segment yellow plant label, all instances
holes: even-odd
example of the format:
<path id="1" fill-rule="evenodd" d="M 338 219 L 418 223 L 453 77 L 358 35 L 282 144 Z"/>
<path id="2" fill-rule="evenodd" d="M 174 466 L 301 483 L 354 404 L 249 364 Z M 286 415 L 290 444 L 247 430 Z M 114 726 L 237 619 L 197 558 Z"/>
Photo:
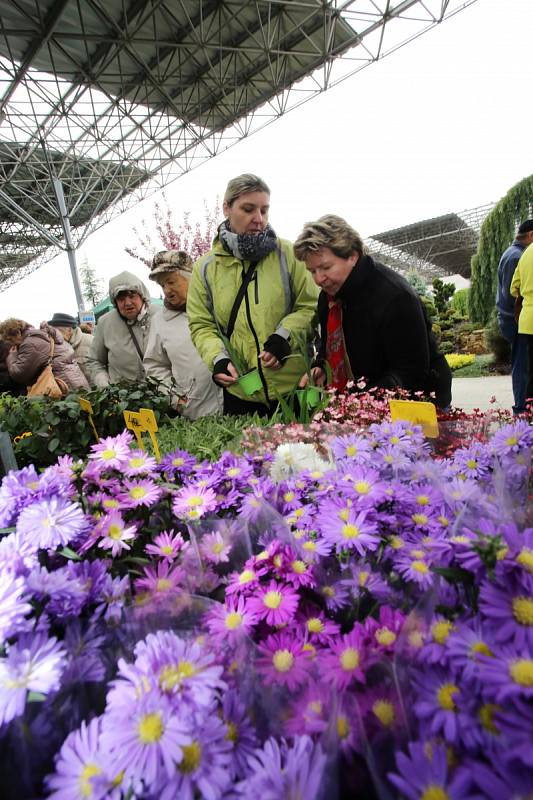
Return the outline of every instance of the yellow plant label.
<path id="1" fill-rule="evenodd" d="M 158 429 L 157 422 L 153 410 L 144 408 L 141 408 L 139 411 L 140 418 L 142 421 L 144 426 L 144 430 L 155 433 Z"/>
<path id="2" fill-rule="evenodd" d="M 80 397 L 79 400 L 79 404 L 82 410 L 92 415 L 94 413 L 93 410 L 92 404 L 87 399 Z"/>
<path id="3" fill-rule="evenodd" d="M 157 461 L 160 461 L 160 453 L 155 433 L 158 429 L 157 424 L 153 410 L 149 409 L 140 409 L 140 412 L 124 411 L 124 417 L 127 428 L 133 431 L 140 449 L 145 450 L 142 438 L 142 432 L 148 432 L 150 436 Z"/>
<path id="4" fill-rule="evenodd" d="M 429 402 L 402 400 L 390 400 L 389 403 L 392 422 L 401 420 L 409 422 L 414 425 L 420 425 L 425 436 L 429 438 L 438 438 L 439 432 L 436 410 L 435 404 Z"/>

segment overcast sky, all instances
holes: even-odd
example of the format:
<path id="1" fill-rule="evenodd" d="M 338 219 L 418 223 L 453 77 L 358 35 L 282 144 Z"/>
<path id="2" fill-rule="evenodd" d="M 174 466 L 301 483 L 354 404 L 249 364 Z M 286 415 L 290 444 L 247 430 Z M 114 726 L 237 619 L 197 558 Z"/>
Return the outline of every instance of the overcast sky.
<path id="1" fill-rule="evenodd" d="M 211 206 L 230 178 L 245 171 L 260 174 L 271 187 L 271 224 L 280 236 L 294 240 L 304 222 L 329 212 L 342 215 L 364 236 L 452 211 L 468 209 L 500 199 L 514 183 L 533 172 L 532 159 L 533 104 L 531 100 L 533 8 L 532 0 L 480 0 L 403 48 L 345 81 L 171 184 L 164 190 L 179 221 L 185 211 L 191 211 L 192 219 L 201 218 L 204 199 Z M 66 253 L 0 294 L 0 319 L 15 315 L 35 324 L 57 312 L 77 313 Z M 154 198 L 150 198 L 92 235 L 82 246 L 78 259 L 86 257 L 106 283 L 110 276 L 128 268 L 146 280 L 147 269 L 124 253 L 124 245 L 134 242 L 133 226 L 152 219 Z"/>

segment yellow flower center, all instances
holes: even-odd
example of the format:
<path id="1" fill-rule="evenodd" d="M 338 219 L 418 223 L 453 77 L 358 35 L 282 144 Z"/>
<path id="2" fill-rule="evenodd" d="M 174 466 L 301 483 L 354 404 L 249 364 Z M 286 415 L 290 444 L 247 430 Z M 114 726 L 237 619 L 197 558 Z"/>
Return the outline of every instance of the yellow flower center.
<path id="1" fill-rule="evenodd" d="M 342 536 L 346 539 L 353 539 L 359 537 L 359 530 L 357 526 L 353 524 L 345 524 L 342 528 Z"/>
<path id="2" fill-rule="evenodd" d="M 198 671 L 190 661 L 181 661 L 176 664 L 163 667 L 159 676 L 159 684 L 164 691 L 171 691 L 175 688 L 181 686 L 183 680 L 194 676 Z"/>
<path id="3" fill-rule="evenodd" d="M 190 497 L 189 497 L 187 501 L 188 506 L 193 508 L 196 507 L 203 505 L 203 497 L 200 495 L 194 495 Z"/>
<path id="4" fill-rule="evenodd" d="M 226 722 L 227 728 L 228 730 L 225 738 L 233 743 L 237 743 L 239 739 L 239 735 L 238 728 L 236 724 L 232 722 Z"/>
<path id="5" fill-rule="evenodd" d="M 341 665 L 344 671 L 350 671 L 356 669 L 359 665 L 359 653 L 355 648 L 349 647 L 342 652 L 340 659 Z"/>
<path id="6" fill-rule="evenodd" d="M 371 490 L 371 485 L 368 481 L 362 480 L 354 483 L 354 487 L 355 491 L 359 494 L 364 495 L 368 494 Z"/>
<path id="7" fill-rule="evenodd" d="M 417 630 L 413 630 L 408 635 L 408 639 L 409 643 L 412 647 L 417 649 L 422 647 L 424 643 L 424 638 L 421 631 Z"/>
<path id="8" fill-rule="evenodd" d="M 533 659 L 519 659 L 512 662 L 509 669 L 510 674 L 515 683 L 527 687 L 533 687 Z"/>
<path id="9" fill-rule="evenodd" d="M 378 643 L 384 646 L 388 646 L 394 643 L 397 637 L 395 633 L 389 629 L 385 627 L 376 630 L 375 637 Z"/>
<path id="10" fill-rule="evenodd" d="M 417 495 L 416 500 L 417 504 L 422 505 L 429 505 L 430 500 L 428 496 L 423 494 L 419 495 Z"/>
<path id="11" fill-rule="evenodd" d="M 241 585 L 246 584 L 254 580 L 256 576 L 252 570 L 244 570 L 239 576 L 239 584 Z"/>
<path id="12" fill-rule="evenodd" d="M 389 543 L 392 548 L 392 549 L 397 550 L 402 549 L 405 545 L 404 541 L 398 536 L 394 535 L 390 539 Z"/>
<path id="13" fill-rule="evenodd" d="M 321 590 L 322 594 L 326 597 L 331 598 L 335 596 L 335 591 L 333 587 L 331 586 L 323 586 Z"/>
<path id="14" fill-rule="evenodd" d="M 108 529 L 108 535 L 111 539 L 116 540 L 120 540 L 122 534 L 123 528 L 116 524 L 111 524 Z"/>
<path id="15" fill-rule="evenodd" d="M 160 547 L 160 551 L 165 555 L 170 555 L 173 553 L 173 549 L 171 545 L 164 545 Z"/>
<path id="16" fill-rule="evenodd" d="M 226 473 L 228 477 L 235 477 L 239 475 L 241 471 L 241 469 L 237 467 L 232 467 L 234 468 L 229 468 Z"/>
<path id="17" fill-rule="evenodd" d="M 506 556 L 508 552 L 509 548 L 507 546 L 503 546 L 505 547 L 499 548 L 496 552 L 496 559 L 499 560 L 503 560 Z"/>
<path id="18" fill-rule="evenodd" d="M 160 713 L 154 712 L 142 716 L 142 717 L 138 724 L 137 728 L 139 739 L 143 744 L 152 744 L 160 740 L 164 732 L 163 722 Z"/>
<path id="19" fill-rule="evenodd" d="M 441 787 L 434 784 L 430 784 L 424 791 L 420 797 L 420 800 L 450 800 L 449 794 Z"/>
<path id="20" fill-rule="evenodd" d="M 437 699 L 439 704 L 444 710 L 451 711 L 456 711 L 456 705 L 453 696 L 459 692 L 458 687 L 452 684 L 444 684 L 439 689 L 437 693 Z"/>
<path id="21" fill-rule="evenodd" d="M 179 770 L 183 773 L 188 774 L 196 770 L 199 766 L 202 754 L 202 749 L 200 743 L 196 741 L 194 741 L 187 745 L 181 747 L 183 756 L 182 760 L 178 765 Z"/>
<path id="22" fill-rule="evenodd" d="M 355 445 L 347 445 L 345 449 L 345 454 L 350 457 L 354 457 L 357 453 L 357 449 Z"/>
<path id="23" fill-rule="evenodd" d="M 296 560 L 292 562 L 291 566 L 293 571 L 297 574 L 302 574 L 306 572 L 307 570 L 307 566 L 305 562 L 300 560 Z"/>
<path id="24" fill-rule="evenodd" d="M 223 542 L 216 542 L 212 545 L 211 549 L 213 554 L 217 555 L 221 553 L 224 549 L 224 545 L 225 546 Z"/>
<path id="25" fill-rule="evenodd" d="M 138 486 L 131 489 L 130 489 L 129 493 L 132 498 L 133 499 L 137 500 L 142 498 L 147 495 L 147 491 L 144 487 Z"/>
<path id="26" fill-rule="evenodd" d="M 264 595 L 263 600 L 264 605 L 268 608 L 273 609 L 277 609 L 281 605 L 283 598 L 281 593 L 277 591 L 269 591 Z"/>
<path id="27" fill-rule="evenodd" d="M 482 641 L 478 641 L 471 645 L 470 650 L 470 657 L 473 658 L 477 654 L 482 654 L 491 657 L 493 654 L 489 647 Z"/>
<path id="28" fill-rule="evenodd" d="M 321 701 L 317 700 L 315 701 L 311 701 L 308 705 L 309 710 L 318 715 L 322 713 L 323 705 Z"/>
<path id="29" fill-rule="evenodd" d="M 515 597 L 512 602 L 513 615 L 517 622 L 525 626 L 533 626 L 533 599 L 528 597 Z"/>
<path id="30" fill-rule="evenodd" d="M 339 739 L 343 740 L 349 736 L 350 732 L 350 726 L 347 717 L 344 715 L 338 715 L 337 718 L 337 732 Z"/>
<path id="31" fill-rule="evenodd" d="M 79 787 L 81 794 L 84 798 L 93 798 L 93 786 L 91 782 L 91 778 L 97 775 L 101 774 L 102 770 L 94 763 L 87 763 L 84 767 L 79 776 Z"/>
<path id="32" fill-rule="evenodd" d="M 420 560 L 414 560 L 411 565 L 411 567 L 413 570 L 422 574 L 426 574 L 430 571 L 426 563 Z"/>
<path id="33" fill-rule="evenodd" d="M 446 621 L 439 621 L 432 626 L 431 629 L 433 640 L 439 644 L 444 644 L 453 628 L 453 623 Z"/>
<path id="34" fill-rule="evenodd" d="M 172 588 L 172 583 L 169 579 L 165 578 L 159 578 L 156 583 L 156 591 L 161 592 L 167 591 Z"/>
<path id="35" fill-rule="evenodd" d="M 449 522 L 448 518 L 442 515 L 439 515 L 437 519 L 443 526 L 443 527 L 447 527 L 449 526 Z"/>
<path id="36" fill-rule="evenodd" d="M 286 649 L 281 650 L 277 650 L 274 654 L 272 661 L 275 668 L 278 672 L 286 673 L 291 669 L 294 663 L 294 657 L 292 653 Z"/>
<path id="37" fill-rule="evenodd" d="M 291 502 L 293 499 L 294 501 L 295 496 L 294 492 L 290 491 L 288 491 L 284 493 L 283 497 L 286 503 L 287 502 Z"/>
<path id="38" fill-rule="evenodd" d="M 182 466 L 184 463 L 184 458 L 180 457 L 178 457 L 173 459 L 172 464 L 174 466 Z"/>
<path id="39" fill-rule="evenodd" d="M 241 626 L 242 622 L 243 622 L 243 618 L 241 614 L 237 612 L 231 612 L 226 616 L 225 621 L 225 626 L 230 630 L 234 630 Z"/>
<path id="40" fill-rule="evenodd" d="M 347 520 L 349 516 L 349 510 L 350 509 L 346 508 L 341 510 L 338 514 L 339 518 L 343 521 Z"/>
<path id="41" fill-rule="evenodd" d="M 470 469 L 477 467 L 477 461 L 474 459 L 468 459 L 466 463 L 466 466 Z"/>
<path id="42" fill-rule="evenodd" d="M 116 451 L 112 449 L 107 449 L 101 453 L 101 458 L 104 460 L 109 460 L 113 459 L 116 455 Z"/>
<path id="43" fill-rule="evenodd" d="M 135 468 L 142 467 L 145 463 L 145 459 L 141 457 L 134 457 L 136 458 L 131 458 L 128 463 L 129 463 L 130 467 Z"/>
<path id="44" fill-rule="evenodd" d="M 516 559 L 518 563 L 524 567 L 528 572 L 533 573 L 533 551 L 529 548 L 522 548 L 522 549 Z"/>
<path id="45" fill-rule="evenodd" d="M 312 552 L 316 551 L 316 545 L 314 541 L 310 540 L 303 543 L 303 549 L 307 551 Z"/>
<path id="46" fill-rule="evenodd" d="M 425 550 L 416 549 L 414 549 L 410 551 L 410 555 L 414 558 L 420 559 L 424 558 L 425 554 Z"/>
<path id="47" fill-rule="evenodd" d="M 384 727 L 391 727 L 395 721 L 395 712 L 393 704 L 391 702 L 383 700 L 377 700 L 372 707 L 372 711 Z"/>
<path id="48" fill-rule="evenodd" d="M 102 504 L 105 508 L 116 508 L 119 506 L 119 502 L 116 499 L 112 498 L 108 498 L 110 499 L 105 499 Z"/>
<path id="49" fill-rule="evenodd" d="M 397 444 L 401 441 L 400 440 L 398 436 L 392 436 L 389 441 L 390 441 L 391 444 Z"/>
<path id="50" fill-rule="evenodd" d="M 366 586 L 369 576 L 369 572 L 365 571 L 361 571 L 358 576 L 358 583 L 359 587 L 363 587 Z"/>
<path id="51" fill-rule="evenodd" d="M 422 525 L 427 523 L 428 519 L 427 515 L 419 513 L 416 513 L 412 515 L 412 519 L 415 524 L 417 524 Z"/>
<path id="52" fill-rule="evenodd" d="M 516 437 L 514 436 L 512 436 L 507 438 L 505 443 L 509 446 L 514 446 L 518 444 L 518 441 Z"/>
<path id="53" fill-rule="evenodd" d="M 487 703 L 482 706 L 479 710 L 478 715 L 482 727 L 494 735 L 499 735 L 500 731 L 495 724 L 493 719 L 495 712 L 501 710 L 501 707 L 495 704 Z"/>
<path id="54" fill-rule="evenodd" d="M 324 630 L 324 625 L 322 621 L 318 618 L 310 618 L 307 622 L 307 628 L 310 633 L 320 633 Z"/>

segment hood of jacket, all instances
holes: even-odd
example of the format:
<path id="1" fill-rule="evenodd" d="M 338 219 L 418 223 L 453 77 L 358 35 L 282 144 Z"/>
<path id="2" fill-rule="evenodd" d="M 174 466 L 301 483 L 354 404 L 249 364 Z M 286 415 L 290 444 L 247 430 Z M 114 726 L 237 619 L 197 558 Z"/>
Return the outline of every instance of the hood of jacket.
<path id="1" fill-rule="evenodd" d="M 40 329 L 45 335 L 47 339 L 51 337 L 56 345 L 60 345 L 65 341 L 61 333 L 55 328 L 51 326 L 48 323 L 44 322 L 40 324 Z"/>
<path id="2" fill-rule="evenodd" d="M 146 286 L 136 275 L 128 271 L 123 271 L 109 280 L 109 296 L 112 303 L 116 305 L 116 297 L 120 291 L 134 291 L 139 293 L 146 304 L 150 304 L 150 296 Z"/>

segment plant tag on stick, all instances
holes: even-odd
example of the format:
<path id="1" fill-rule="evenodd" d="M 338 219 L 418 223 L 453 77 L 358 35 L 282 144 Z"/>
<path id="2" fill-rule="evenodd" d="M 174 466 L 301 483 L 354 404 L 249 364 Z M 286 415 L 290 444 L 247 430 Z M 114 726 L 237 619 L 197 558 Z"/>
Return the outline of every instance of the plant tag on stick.
<path id="1" fill-rule="evenodd" d="M 397 400 L 390 400 L 389 404 L 392 421 L 407 421 L 414 425 L 420 425 L 425 436 L 429 438 L 438 438 L 439 431 L 435 405 L 433 403 L 421 401 Z"/>
<path id="2" fill-rule="evenodd" d="M 88 414 L 88 420 L 91 427 L 95 436 L 96 442 L 99 442 L 99 436 L 94 423 L 93 413 L 93 408 L 91 403 L 87 399 L 80 397 L 79 400 L 79 404 L 82 410 Z"/>
<path id="3" fill-rule="evenodd" d="M 157 461 L 160 462 L 160 453 L 157 440 L 155 434 L 158 428 L 153 410 L 149 409 L 141 409 L 137 412 L 129 411 L 124 411 L 124 417 L 127 428 L 133 431 L 140 449 L 145 450 L 142 438 L 142 432 L 148 432 L 150 436 Z"/>

